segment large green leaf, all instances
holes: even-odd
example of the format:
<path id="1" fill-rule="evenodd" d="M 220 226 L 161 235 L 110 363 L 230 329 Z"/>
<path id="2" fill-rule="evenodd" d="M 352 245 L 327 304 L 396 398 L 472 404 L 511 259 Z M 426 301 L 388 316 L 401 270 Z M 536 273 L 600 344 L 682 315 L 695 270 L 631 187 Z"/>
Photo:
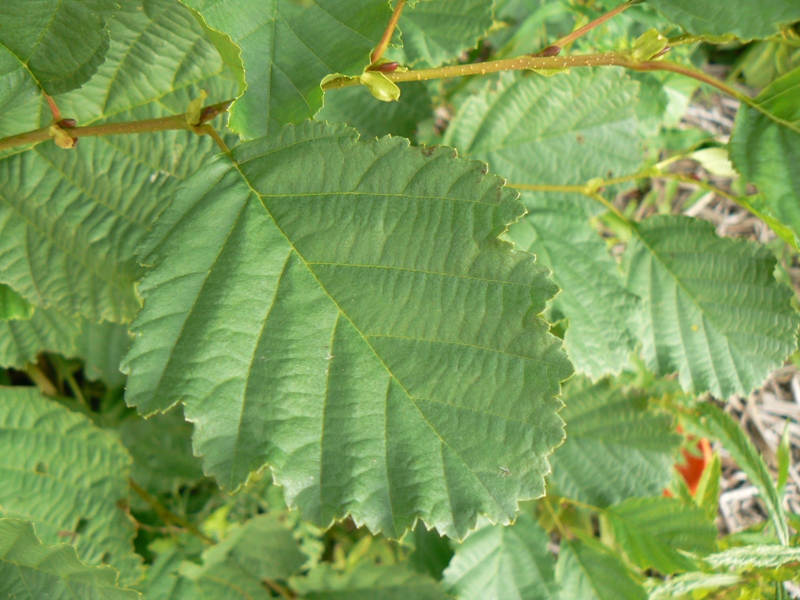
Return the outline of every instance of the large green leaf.
<path id="1" fill-rule="evenodd" d="M 643 569 L 653 568 L 664 574 L 698 569 L 698 564 L 684 553 L 686 552 L 703 556 L 712 552 L 715 548 L 717 529 L 701 507 L 686 504 L 674 498 L 653 497 L 629 499 L 608 509 L 607 514 L 613 527 L 617 540 L 633 563 Z"/>
<path id="2" fill-rule="evenodd" d="M 458 58 L 461 53 L 475 47 L 479 39 L 485 35 L 493 23 L 492 2 L 487 0 L 423 0 L 414 6 L 405 8 L 399 23 L 399 28 L 402 33 L 402 50 L 391 51 L 386 55 L 391 58 L 397 57 L 404 65 L 420 67 L 435 67 Z"/>
<path id="3" fill-rule="evenodd" d="M 760 0 L 756 2 L 748 0 L 646 0 L 669 19 L 689 32 L 698 35 L 725 35 L 731 33 L 744 40 L 768 37 L 779 32 L 781 27 L 800 19 L 800 5 L 794 0 Z"/>
<path id="4" fill-rule="evenodd" d="M 156 134 L 82 139 L 75 151 L 63 151 L 50 141 L 20 150 L 0 161 L 0 281 L 8 284 L 34 305 L 52 306 L 65 313 L 79 313 L 92 318 L 119 321 L 131 318 L 140 306 L 133 287 L 141 272 L 134 259 L 135 246 L 170 199 L 175 182 L 197 169 L 214 143 L 186 132 L 164 132 Z M 113 41 L 106 62 L 83 88 L 58 98 L 63 114 L 85 124 L 103 120 L 132 120 L 158 117 L 184 112 L 190 99 L 204 87 L 218 100 L 230 94 L 231 82 L 217 77 L 225 68 L 212 45 L 201 37 L 200 29 L 188 11 L 174 0 L 126 0 L 112 23 Z"/>
<path id="5" fill-rule="evenodd" d="M 490 83 L 480 92 L 466 100 L 447 129 L 444 142 L 459 149 L 459 153 L 488 162 L 492 169 L 514 183 L 542 185 L 581 184 L 598 177 L 610 177 L 635 172 L 641 163 L 640 141 L 636 129 L 635 106 L 637 102 L 638 83 L 631 81 L 621 69 L 579 69 L 566 76 L 542 77 L 538 75 L 502 74 L 498 82 Z M 552 206 L 560 206 L 556 196 Z"/>
<path id="6" fill-rule="evenodd" d="M 539 260 L 553 271 L 553 279 L 562 291 L 552 302 L 553 319 L 567 316 L 569 322 L 565 337 L 567 351 L 577 370 L 595 378 L 611 373 L 616 374 L 629 365 L 631 355 L 636 348 L 635 326 L 640 304 L 638 298 L 626 290 L 620 269 L 607 250 L 606 244 L 588 222 L 589 216 L 583 208 L 583 202 L 566 195 L 534 198 L 526 192 L 523 196 L 528 208 L 528 215 L 510 230 L 509 238 L 522 248 L 536 254 Z"/>
<path id="7" fill-rule="evenodd" d="M 80 562 L 73 547 L 66 544 L 55 546 L 45 546 L 37 539 L 32 523 L 18 519 L 4 518 L 0 520 L 0 599 L 24 599 L 72 600 L 78 598 L 82 600 L 135 600 L 141 597 L 136 591 L 120 589 L 117 585 L 118 572 L 109 566 L 88 566 Z"/>
<path id="8" fill-rule="evenodd" d="M 3 137 L 37 128 L 39 124 L 39 112 L 35 108 L 39 103 L 39 88 L 35 79 L 27 69 L 10 50 L 0 44 L 0 137 Z"/>
<path id="9" fill-rule="evenodd" d="M 111 388 L 121 387 L 125 382 L 125 378 L 119 369 L 121 361 L 130 346 L 131 339 L 126 326 L 108 322 L 100 323 L 85 321 L 82 328 L 82 333 L 77 342 L 77 356 L 85 361 L 84 372 L 87 378 L 94 381 L 99 380 Z"/>
<path id="10" fill-rule="evenodd" d="M 555 493 L 600 507 L 618 503 L 630 497 L 656 495 L 668 484 L 671 476 L 670 471 L 680 439 L 674 432 L 672 420 L 668 415 L 648 409 L 645 399 L 612 385 L 607 379 L 592 385 L 585 378 L 573 378 L 565 388 L 565 409 L 560 413 L 567 423 L 567 439 L 550 459 L 553 470 L 551 477 Z"/>
<path id="11" fill-rule="evenodd" d="M 89 80 L 103 62 L 109 47 L 108 21 L 119 7 L 114 0 L 39 0 L 35 2 L 7 1 L 0 3 L 0 47 L 9 53 L 26 69 L 45 92 L 51 95 L 62 94 L 78 87 Z"/>
<path id="12" fill-rule="evenodd" d="M 758 489 L 781 542 L 786 544 L 789 536 L 785 513 L 777 488 L 761 455 L 741 427 L 724 411 L 712 404 L 704 402 L 697 405 L 692 412 L 682 411 L 682 415 L 686 423 L 691 425 L 695 432 L 706 437 L 719 440 L 739 466 Z"/>
<path id="13" fill-rule="evenodd" d="M 445 572 L 444 583 L 450 593 L 462 600 L 504 600 L 510 598 L 522 600 L 555 600 L 559 598 L 559 591 L 555 581 L 555 561 L 549 549 L 550 540 L 547 534 L 531 516 L 522 513 L 514 525 L 485 527 L 470 535 L 456 550 L 456 554 Z"/>
<path id="14" fill-rule="evenodd" d="M 96 427 L 84 416 L 71 412 L 59 404 L 42 397 L 35 388 L 14 388 L 0 387 L 0 468 L 3 484 L 0 488 L 0 515 L 27 519 L 33 522 L 42 541 L 51 545 L 67 540 L 73 543 L 82 561 L 92 565 L 107 562 L 121 570 L 124 582 L 137 579 L 141 560 L 133 551 L 134 525 L 122 507 L 127 501 L 130 458 L 124 448 L 114 436 Z"/>
<path id="15" fill-rule="evenodd" d="M 759 94 L 755 99 L 761 110 L 745 105 L 738 110 L 734 131 L 731 138 L 731 158 L 735 166 L 747 180 L 756 184 L 764 197 L 764 211 L 792 229 L 796 239 L 800 240 L 800 66 L 776 80 Z"/>
<path id="16" fill-rule="evenodd" d="M 291 0 L 180 0 L 196 13 L 210 31 L 217 34 L 210 36 L 227 62 L 235 67 L 240 82 L 247 81 L 242 97 L 232 106 L 229 126 L 248 140 L 279 130 L 282 125 L 310 118 L 321 108 L 323 93 L 319 83 L 329 74 L 360 75 L 370 63 L 369 54 L 380 38 L 392 13 L 386 0 L 317 0 L 311 3 Z"/>
<path id="17" fill-rule="evenodd" d="M 556 569 L 557 580 L 562 587 L 562 599 L 596 600 L 644 600 L 647 596 L 645 590 L 615 554 L 594 539 L 586 538 L 585 539 L 563 540 Z"/>
<path id="18" fill-rule="evenodd" d="M 84 323 L 84 319 L 68 317 L 52 309 L 36 308 L 30 319 L 24 320 L 0 320 L 0 367 L 22 369 L 28 362 L 34 362 L 37 355 L 42 352 L 52 352 L 71 357 L 78 355 L 78 345 Z"/>
<path id="19" fill-rule="evenodd" d="M 30 319 L 33 313 L 33 307 L 11 288 L 5 285 L 0 284 L 0 321 L 12 319 Z"/>
<path id="20" fill-rule="evenodd" d="M 720 397 L 727 397 L 735 393 L 746 395 L 754 388 L 797 347 L 797 331 L 800 318 L 791 304 L 792 291 L 772 277 L 776 260 L 768 250 L 751 242 L 717 237 L 712 223 L 682 216 L 657 216 L 636 225 L 636 238 L 625 253 L 628 288 L 643 300 L 642 351 L 648 367 L 657 374 L 664 375 L 678 371 L 682 388 L 698 393 L 707 390 Z"/>
<path id="21" fill-rule="evenodd" d="M 571 367 L 545 322 L 537 317 L 556 289 L 530 254 L 517 252 L 497 238 L 524 209 L 480 163 L 458 159 L 451 149 L 412 148 L 400 137 L 361 143 L 352 129 L 310 122 L 285 128 L 279 135 L 246 144 L 206 164 L 178 193 L 141 250 L 144 262 L 156 265 L 140 286 L 146 306 L 132 327 L 137 338 L 127 358 L 127 401 L 147 415 L 184 401 L 187 418 L 196 423 L 195 452 L 204 456 L 206 470 L 225 487 L 237 488 L 254 471 L 269 463 L 288 498 L 308 519 L 325 526 L 347 514 L 375 531 L 398 537 L 419 518 L 451 536 L 463 536 L 481 513 L 507 524 L 514 516 L 518 499 L 542 496 L 547 454 L 563 439 L 558 383 L 571 374 Z"/>
<path id="22" fill-rule="evenodd" d="M 431 578 L 408 569 L 406 565 L 378 565 L 368 562 L 364 562 L 347 572 L 341 573 L 334 570 L 330 563 L 323 563 L 311 570 L 306 577 L 293 580 L 293 587 L 300 593 L 301 597 L 316 600 L 404 600 L 413 598 L 415 600 L 446 600 L 448 597 L 442 586 Z"/>

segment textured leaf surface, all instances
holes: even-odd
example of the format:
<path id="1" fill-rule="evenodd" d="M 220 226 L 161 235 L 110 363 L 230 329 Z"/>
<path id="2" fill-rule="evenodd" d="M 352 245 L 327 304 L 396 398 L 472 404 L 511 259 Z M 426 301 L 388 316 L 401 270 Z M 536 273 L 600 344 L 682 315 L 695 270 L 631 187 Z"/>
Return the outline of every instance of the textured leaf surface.
<path id="1" fill-rule="evenodd" d="M 321 108 L 323 94 L 320 84 L 325 76 L 336 73 L 352 76 L 360 75 L 370 63 L 369 54 L 379 40 L 390 18 L 391 10 L 386 0 L 317 0 L 311 3 L 291 0 L 180 0 L 198 13 L 208 27 L 219 34 L 212 39 L 231 64 L 239 62 L 238 77 L 246 80 L 244 95 L 232 106 L 229 126 L 248 140 L 279 130 L 282 125 L 310 118 Z"/>
<path id="2" fill-rule="evenodd" d="M 118 8 L 115 0 L 39 0 L 35 2 L 22 2 L 8 1 L 0 3 L 0 45 L 18 60 L 47 94 L 54 95 L 61 94 L 81 86 L 95 73 L 104 60 L 109 47 L 108 21 Z"/>
<path id="3" fill-rule="evenodd" d="M 646 0 L 669 19 L 695 35 L 723 35 L 731 33 L 744 40 L 768 37 L 779 32 L 781 27 L 800 20 L 800 5 L 794 0 L 760 0 L 756 3 L 749 0 L 662 0 Z"/>
<path id="4" fill-rule="evenodd" d="M 514 516 L 518 499 L 542 496 L 547 453 L 563 438 L 558 385 L 572 370 L 546 323 L 537 316 L 556 289 L 530 254 L 517 252 L 496 237 L 524 210 L 496 176 L 487 176 L 485 165 L 455 158 L 452 150 L 409 148 L 406 140 L 391 137 L 363 144 L 351 129 L 311 122 L 286 129 L 278 136 L 239 146 L 231 155 L 210 161 L 178 194 L 141 250 L 144 261 L 157 265 L 140 286 L 146 306 L 132 328 L 137 337 L 126 361 L 128 402 L 146 415 L 184 401 L 188 420 L 196 423 L 195 450 L 223 486 L 236 488 L 250 472 L 270 463 L 289 500 L 309 519 L 323 526 L 348 513 L 371 529 L 398 537 L 420 517 L 450 536 L 463 536 L 481 513 L 507 524 Z M 499 477 L 500 466 L 510 469 L 511 477 Z"/>
<path id="5" fill-rule="evenodd" d="M 365 561 L 349 572 L 339 573 L 332 569 L 330 563 L 321 564 L 310 572 L 307 577 L 293 580 L 293 587 L 301 593 L 301 597 L 316 600 L 402 600 L 413 598 L 417 600 L 445 600 L 448 596 L 441 585 L 427 576 L 411 571 L 404 565 L 376 565 Z"/>
<path id="6" fill-rule="evenodd" d="M 694 572 L 680 575 L 672 578 L 652 589 L 649 596 L 650 600 L 662 600 L 687 597 L 691 598 L 693 593 L 701 597 L 709 592 L 720 588 L 733 586 L 741 582 L 741 577 L 733 574 L 715 574 Z"/>
<path id="7" fill-rule="evenodd" d="M 584 378 L 574 378 L 565 388 L 564 399 L 566 406 L 561 415 L 567 423 L 567 439 L 551 458 L 553 472 L 550 478 L 557 494 L 602 507 L 620 502 L 630 497 L 658 495 L 669 482 L 671 468 L 680 439 L 675 433 L 671 418 L 665 414 L 649 410 L 644 400 L 613 386 L 607 379 L 592 385 Z"/>
<path id="8" fill-rule="evenodd" d="M 775 568 L 792 563 L 800 563 L 800 548 L 774 545 L 751 545 L 740 547 L 734 547 L 704 558 L 713 568 L 728 568 L 736 570 L 741 570 L 759 568 Z"/>
<path id="9" fill-rule="evenodd" d="M 29 319 L 33 313 L 33 307 L 28 303 L 21 296 L 8 286 L 0 284 L 0 320 L 19 319 Z"/>
<path id="10" fill-rule="evenodd" d="M 697 569 L 698 564 L 680 551 L 685 551 L 703 556 L 714 551 L 717 531 L 713 521 L 709 520 L 701 507 L 685 504 L 677 499 L 661 497 L 630 499 L 612 507 L 607 512 L 613 526 L 616 538 L 630 559 L 642 569 L 653 568 L 664 574 Z"/>
<path id="11" fill-rule="evenodd" d="M 577 370 L 595 378 L 612 373 L 618 373 L 628 365 L 636 344 L 635 327 L 640 305 L 638 298 L 626 290 L 621 271 L 608 252 L 605 243 L 589 224 L 589 216 L 583 209 L 583 201 L 575 201 L 573 197 L 560 195 L 534 198 L 532 194 L 524 193 L 523 198 L 529 211 L 525 218 L 510 230 L 508 237 L 520 247 L 535 254 L 542 263 L 553 271 L 553 279 L 562 291 L 552 302 L 553 320 L 566 316 L 569 322 L 565 338 L 566 349 Z"/>
<path id="12" fill-rule="evenodd" d="M 121 570 L 123 581 L 136 580 L 141 560 L 133 551 L 134 526 L 118 502 L 127 502 L 130 458 L 122 445 L 112 435 L 97 428 L 84 416 L 71 412 L 57 403 L 44 398 L 33 388 L 14 388 L 0 387 L 0 469 L 4 486 L 0 487 L 0 515 L 26 519 L 32 521 L 41 540 L 48 546 L 72 539 L 82 561 L 92 565 L 107 562 Z"/>
<path id="13" fill-rule="evenodd" d="M 514 525 L 485 527 L 470 535 L 456 550 L 456 554 L 445 572 L 444 583 L 449 592 L 461 600 L 504 600 L 510 598 L 522 600 L 553 600 L 560 598 L 555 580 L 555 561 L 549 549 L 550 538 L 532 517 L 523 513 L 518 518 Z"/>
<path id="14" fill-rule="evenodd" d="M 492 2 L 485 0 L 424 0 L 411 7 L 407 7 L 402 14 L 398 27 L 402 33 L 402 50 L 388 53 L 393 59 L 397 55 L 404 65 L 420 67 L 435 67 L 455 60 L 465 51 L 475 47 L 479 39 L 485 35 L 493 23 Z"/>
<path id="15" fill-rule="evenodd" d="M 9 49 L 0 44 L 0 136 L 4 137 L 10 135 L 34 129 L 39 126 L 39 113 L 37 109 L 39 102 L 39 88 L 33 76 L 30 72 Z"/>
<path id="16" fill-rule="evenodd" d="M 0 320 L 0 367 L 22 369 L 29 362 L 34 362 L 37 355 L 42 352 L 53 352 L 70 357 L 78 356 L 78 345 L 84 323 L 84 319 L 68 317 L 52 309 L 36 308 L 30 319 L 24 320 Z"/>
<path id="17" fill-rule="evenodd" d="M 0 599 L 26 599 L 71 600 L 78 598 L 82 600 L 136 600 L 141 595 L 133 590 L 122 590 L 117 585 L 118 571 L 106 566 L 90 567 L 80 562 L 73 547 L 66 544 L 55 546 L 45 546 L 37 539 L 32 523 L 18 519 L 4 518 L 0 520 Z"/>
<path id="18" fill-rule="evenodd" d="M 754 99 L 773 119 L 753 107 L 743 105 L 737 114 L 735 127 L 731 139 L 731 157 L 735 166 L 747 180 L 755 184 L 764 196 L 764 211 L 792 229 L 796 239 L 800 239 L 800 157 L 800 67 L 775 80 Z"/>
<path id="19" fill-rule="evenodd" d="M 700 434 L 710 438 L 719 440 L 739 466 L 758 489 L 773 523 L 782 542 L 787 542 L 789 534 L 786 523 L 786 516 L 778 492 L 763 458 L 740 426 L 724 411 L 709 403 L 700 403 L 695 407 L 694 414 L 686 413 L 685 418 Z"/>
<path id="20" fill-rule="evenodd" d="M 562 598 L 567 599 L 596 600 L 644 600 L 647 596 L 645 591 L 616 555 L 612 554 L 606 547 L 593 539 L 581 539 L 583 540 L 563 541 L 556 569 L 557 580 L 562 586 Z"/>
<path id="21" fill-rule="evenodd" d="M 793 292 L 773 279 L 775 257 L 765 248 L 749 242 L 718 237 L 711 223 L 687 217 L 659 216 L 648 219 L 637 226 L 638 237 L 628 249 L 625 257 L 629 289 L 643 300 L 642 351 L 648 367 L 657 374 L 664 375 L 678 371 L 682 388 L 697 393 L 708 390 L 718 397 L 727 397 L 735 393 L 746 395 L 754 388 L 797 347 L 796 336 L 800 320 L 790 301 Z"/>
<path id="22" fill-rule="evenodd" d="M 214 142 L 185 132 L 166 132 L 157 134 L 83 139 L 75 151 L 66 152 L 48 141 L 0 159 L 0 281 L 7 283 L 34 305 L 52 306 L 65 313 L 79 313 L 94 319 L 119 321 L 131 318 L 140 306 L 132 285 L 142 274 L 134 259 L 135 246 L 169 201 L 175 182 L 197 169 Z M 83 125 L 102 120 L 137 120 L 184 112 L 188 103 L 202 85 L 219 101 L 230 94 L 230 84 L 217 76 L 225 69 L 213 46 L 202 38 L 199 27 L 187 10 L 173 0 L 126 0 L 112 23 L 113 41 L 106 62 L 84 88 L 58 98 L 63 115 L 76 118 Z M 51 120 L 43 111 L 43 125 Z"/>
<path id="23" fill-rule="evenodd" d="M 98 323 L 86 321 L 82 328 L 82 334 L 77 343 L 77 356 L 85 360 L 84 371 L 85 375 L 92 381 L 100 380 L 111 388 L 119 387 L 125 384 L 125 377 L 119 370 L 120 364 L 131 343 L 131 339 L 126 326 L 108 322 Z"/>
<path id="24" fill-rule="evenodd" d="M 446 132 L 445 143 L 458 148 L 460 154 L 486 161 L 492 169 L 514 183 L 531 184 L 581 184 L 597 177 L 608 177 L 635 172 L 641 162 L 640 141 L 636 132 L 636 119 L 634 107 L 637 101 L 638 84 L 630 80 L 621 70 L 604 68 L 593 70 L 575 70 L 567 77 L 543 77 L 531 74 L 526 76 L 502 74 L 498 83 L 489 85 L 481 92 L 471 97 L 461 106 Z"/>

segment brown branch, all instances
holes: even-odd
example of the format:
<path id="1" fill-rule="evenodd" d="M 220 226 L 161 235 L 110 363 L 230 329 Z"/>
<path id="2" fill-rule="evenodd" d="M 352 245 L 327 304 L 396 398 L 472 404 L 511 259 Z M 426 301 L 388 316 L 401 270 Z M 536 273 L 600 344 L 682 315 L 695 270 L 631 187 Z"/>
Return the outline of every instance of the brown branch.
<path id="1" fill-rule="evenodd" d="M 371 63 L 374 64 L 382 57 L 389 45 L 404 7 L 406 0 L 398 0 L 397 4 L 386 28 L 379 42 L 371 56 Z"/>

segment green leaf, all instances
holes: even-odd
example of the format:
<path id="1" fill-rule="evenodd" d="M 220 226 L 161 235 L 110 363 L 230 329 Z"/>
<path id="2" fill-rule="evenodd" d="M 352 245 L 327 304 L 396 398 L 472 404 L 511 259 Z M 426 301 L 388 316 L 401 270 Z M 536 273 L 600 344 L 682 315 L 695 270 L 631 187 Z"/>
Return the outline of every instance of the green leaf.
<path id="1" fill-rule="evenodd" d="M 767 249 L 748 241 L 717 237 L 712 223 L 682 216 L 656 216 L 636 225 L 636 238 L 626 251 L 625 260 L 629 289 L 643 299 L 642 352 L 648 368 L 659 376 L 678 371 L 683 390 L 699 393 L 707 390 L 722 398 L 738 393 L 746 396 L 754 388 L 797 347 L 796 335 L 800 319 L 790 302 L 792 291 L 775 280 L 773 273 L 776 260 Z"/>
<path id="2" fill-rule="evenodd" d="M 714 574 L 694 572 L 679 575 L 670 579 L 651 589 L 649 600 L 662 600 L 680 598 L 705 598 L 709 592 L 725 587 L 736 585 L 743 580 L 740 576 L 732 574 Z"/>
<path id="3" fill-rule="evenodd" d="M 493 24 L 492 2 L 485 0 L 424 0 L 413 6 L 406 7 L 402 14 L 399 24 L 402 42 L 402 50 L 391 50 L 386 53 L 388 57 L 399 59 L 404 65 L 419 67 L 436 67 L 455 60 L 466 50 L 473 49 Z"/>
<path id="4" fill-rule="evenodd" d="M 0 367 L 22 369 L 28 362 L 35 362 L 36 356 L 42 352 L 52 352 L 71 357 L 78 355 L 78 344 L 85 323 L 83 319 L 67 317 L 56 310 L 36 308 L 31 318 L 27 320 L 16 320 L 0 321 Z"/>
<path id="5" fill-rule="evenodd" d="M 584 200 L 575 200 L 573 196 L 562 195 L 536 198 L 526 192 L 523 196 L 529 211 L 522 221 L 510 229 L 509 238 L 520 247 L 535 254 L 542 264 L 553 270 L 553 281 L 563 290 L 552 302 L 553 315 L 564 316 L 570 321 L 564 340 L 568 353 L 577 370 L 596 378 L 613 373 L 618 373 L 630 364 L 630 357 L 636 347 L 635 329 L 633 325 L 638 317 L 639 305 L 638 298 L 626 290 L 621 271 L 606 249 L 606 244 L 588 222 L 589 216 L 583 208 Z"/>
<path id="6" fill-rule="evenodd" d="M 341 573 L 334 570 L 330 563 L 323 563 L 311 570 L 305 578 L 295 578 L 292 582 L 292 586 L 304 598 L 315 600 L 403 600 L 407 599 L 422 600 L 444 600 L 448 597 L 443 588 L 435 581 L 429 577 L 410 570 L 404 565 L 378 565 L 368 562 L 363 562 L 350 571 Z"/>
<path id="7" fill-rule="evenodd" d="M 714 568 L 720 569 L 725 568 L 740 571 L 761 568 L 775 568 L 792 563 L 800 563 L 800 548 L 774 545 L 750 545 L 739 547 L 734 547 L 706 557 L 705 561 Z"/>
<path id="8" fill-rule="evenodd" d="M 506 524 L 514 518 L 518 499 L 542 496 L 547 453 L 563 439 L 558 382 L 571 375 L 571 367 L 540 314 L 556 289 L 530 254 L 517 252 L 497 238 L 524 209 L 480 163 L 458 159 L 450 148 L 412 148 L 400 137 L 361 143 L 352 129 L 310 122 L 285 128 L 280 135 L 239 146 L 229 156 L 212 160 L 180 190 L 142 248 L 143 261 L 156 266 L 139 287 L 146 306 L 132 327 L 137 337 L 122 369 L 130 373 L 126 401 L 148 415 L 184 401 L 187 418 L 196 423 L 195 450 L 223 487 L 238 488 L 251 472 L 269 464 L 289 503 L 321 527 L 350 513 L 357 523 L 397 538 L 419 518 L 449 536 L 464 536 L 481 513 Z M 509 470 L 511 477 L 500 477 L 500 466 Z"/>
<path id="9" fill-rule="evenodd" d="M 0 282 L 9 284 L 30 303 L 100 320 L 123 321 L 134 316 L 140 305 L 133 286 L 143 273 L 133 258 L 137 244 L 169 201 L 176 182 L 197 169 L 214 145 L 210 138 L 176 131 L 147 135 L 87 138 L 73 151 L 66 152 L 47 141 L 0 159 Z M 102 121 L 135 120 L 184 113 L 191 98 L 197 96 L 201 85 L 218 101 L 230 94 L 230 83 L 218 76 L 225 68 L 213 47 L 201 37 L 200 28 L 186 9 L 173 0 L 151 0 L 144 11 L 138 0 L 126 0 L 111 25 L 114 40 L 105 63 L 83 88 L 58 98 L 64 117 L 75 117 L 81 125 Z"/>
<path id="10" fill-rule="evenodd" d="M 755 184 L 764 196 L 762 210 L 793 230 L 795 238 L 794 245 L 800 240 L 800 204 L 797 199 L 800 195 L 800 123 L 800 66 L 774 81 L 754 99 L 759 109 L 744 104 L 737 114 L 735 126 L 731 139 L 731 158 L 737 170 L 749 181 Z"/>
<path id="11" fill-rule="evenodd" d="M 784 431 L 776 453 L 778 467 L 777 486 L 778 496 L 782 498 L 784 494 L 788 480 L 792 459 L 791 442 L 789 430 L 789 421 L 787 420 L 784 426 Z"/>
<path id="12" fill-rule="evenodd" d="M 717 529 L 701 507 L 686 504 L 673 498 L 658 497 L 629 499 L 608 509 L 607 514 L 614 529 L 616 539 L 634 564 L 643 569 L 653 568 L 664 574 L 697 569 L 696 562 L 685 555 L 682 551 L 705 556 L 715 549 Z"/>
<path id="13" fill-rule="evenodd" d="M 559 557 L 556 567 L 556 578 L 562 587 L 561 597 L 565 599 L 598 600 L 644 600 L 647 596 L 645 590 L 623 564 L 617 556 L 613 554 L 604 546 L 592 538 L 571 540 L 563 540 Z"/>
<path id="14" fill-rule="evenodd" d="M 42 89 L 51 96 L 64 93 L 79 87 L 90 79 L 104 61 L 109 48 L 109 32 L 106 25 L 119 7 L 114 0 L 41 0 L 36 2 L 4 2 L 0 4 L 0 44 L 17 59 L 31 75 Z"/>
<path id="15" fill-rule="evenodd" d="M 668 415 L 647 408 L 647 402 L 633 392 L 628 392 L 612 385 L 608 379 L 592 385 L 586 378 L 574 378 L 565 387 L 564 399 L 566 406 L 561 415 L 568 424 L 567 441 L 551 456 L 552 472 L 550 479 L 554 487 L 554 493 L 600 507 L 618 503 L 630 497 L 658 495 L 669 482 L 671 469 L 680 440 Z"/>
<path id="16" fill-rule="evenodd" d="M 39 88 L 35 79 L 27 69 L 10 50 L 0 44 L 0 137 L 6 136 L 39 128 L 39 113 L 37 109 L 40 103 Z"/>
<path id="17" fill-rule="evenodd" d="M 800 20 L 800 6 L 793 0 L 761 0 L 756 3 L 749 0 L 693 0 L 689 2 L 682 0 L 646 0 L 650 4 L 670 20 L 690 33 L 697 35 L 717 35 L 734 34 L 743 41 L 758 38 L 765 38 L 778 33 L 781 27 Z"/>
<path id="18" fill-rule="evenodd" d="M 110 388 L 118 388 L 125 384 L 125 377 L 119 370 L 120 364 L 131 343 L 131 339 L 126 326 L 112 323 L 96 323 L 85 321 L 82 327 L 82 334 L 77 342 L 77 350 L 76 355 L 85 361 L 84 372 L 88 379 L 94 381 L 100 380 Z"/>
<path id="19" fill-rule="evenodd" d="M 719 454 L 715 452 L 710 463 L 706 465 L 699 481 L 693 498 L 695 503 L 705 510 L 708 518 L 713 521 L 716 517 L 719 510 L 719 502 L 721 483 L 721 462 Z"/>
<path id="20" fill-rule="evenodd" d="M 137 580 L 142 559 L 133 552 L 134 525 L 118 503 L 127 503 L 128 491 L 127 478 L 131 460 L 124 448 L 114 436 L 96 427 L 86 418 L 42 397 L 34 388 L 0 388 L 0 469 L 3 473 L 3 485 L 0 489 L 0 516 L 27 518 L 33 522 L 43 543 L 52 545 L 67 540 L 73 543 L 81 560 L 91 565 L 107 562 L 121 570 L 124 582 Z"/>
<path id="21" fill-rule="evenodd" d="M 218 34 L 211 38 L 229 65 L 241 64 L 235 70 L 240 81 L 246 80 L 246 90 L 240 86 L 241 97 L 231 107 L 229 126 L 247 140 L 278 131 L 282 125 L 310 118 L 321 108 L 323 94 L 320 83 L 325 76 L 337 73 L 350 76 L 359 76 L 370 63 L 370 52 L 379 40 L 390 18 L 391 11 L 386 0 L 317 0 L 313 2 L 300 2 L 296 0 L 248 1 L 245 7 L 240 0 L 180 0 L 197 14 L 207 28 Z"/>
<path id="22" fill-rule="evenodd" d="M 74 548 L 66 544 L 51 546 L 43 545 L 37 538 L 31 522 L 10 518 L 1 518 L 0 523 L 0 597 L 5 599 L 28 598 L 46 598 L 50 600 L 71 600 L 77 598 L 84 600 L 135 600 L 142 597 L 137 591 L 120 589 L 117 585 L 118 572 L 109 566 L 88 566 L 80 562 Z"/>
<path id="23" fill-rule="evenodd" d="M 127 418 L 120 423 L 117 429 L 121 439 L 133 458 L 131 478 L 152 494 L 176 492 L 180 486 L 195 483 L 204 477 L 200 459 L 193 456 L 191 444 L 192 424 L 185 421 L 183 411 L 178 407 L 165 414 L 155 415 L 146 420 L 136 415 Z"/>
<path id="24" fill-rule="evenodd" d="M 719 440 L 739 466 L 758 489 L 781 542 L 787 544 L 789 535 L 781 500 L 764 460 L 742 428 L 724 411 L 712 404 L 704 402 L 697 404 L 692 412 L 682 412 L 685 421 L 693 427 L 696 432 L 703 436 Z"/>
<path id="25" fill-rule="evenodd" d="M 33 307 L 23 298 L 11 288 L 8 286 L 0 284 L 0 321 L 5 320 L 26 320 L 31 318 L 33 314 Z"/>
<path id="26" fill-rule="evenodd" d="M 448 538 L 440 535 L 434 530 L 429 530 L 419 521 L 412 534 L 404 540 L 413 543 L 414 551 L 408 557 L 409 565 L 415 570 L 421 573 L 427 574 L 437 580 L 441 580 L 444 572 L 451 560 L 454 553 Z"/>
<path id="27" fill-rule="evenodd" d="M 576 70 L 567 77 L 542 77 L 504 73 L 496 83 L 490 83 L 482 90 L 465 101 L 448 127 L 444 142 L 457 148 L 461 154 L 488 162 L 491 168 L 514 183 L 541 185 L 583 184 L 597 177 L 611 177 L 635 172 L 641 163 L 640 141 L 636 129 L 637 83 L 630 80 L 622 70 L 603 68 L 592 70 Z M 559 206 L 558 197 L 544 196 L 554 208 Z"/>
<path id="28" fill-rule="evenodd" d="M 560 597 L 558 587 L 555 582 L 555 561 L 549 549 L 550 538 L 532 517 L 522 513 L 514 525 L 484 527 L 473 533 L 456 549 L 456 553 L 445 573 L 444 584 L 450 593 L 462 600 L 504 600 L 508 598 L 517 598 L 521 600 L 555 600 Z"/>

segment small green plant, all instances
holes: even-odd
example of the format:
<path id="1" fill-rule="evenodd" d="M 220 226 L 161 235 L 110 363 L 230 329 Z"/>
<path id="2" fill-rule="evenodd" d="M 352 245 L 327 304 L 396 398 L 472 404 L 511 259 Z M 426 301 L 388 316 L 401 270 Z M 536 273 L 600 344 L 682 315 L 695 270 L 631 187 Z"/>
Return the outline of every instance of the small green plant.
<path id="1" fill-rule="evenodd" d="M 746 396 L 796 352 L 800 315 L 788 280 L 800 247 L 800 4 L 790 0 L 628 0 L 147 0 L 3 0 L 0 11 L 0 598 L 427 598 L 500 599 L 787 598 L 800 579 L 799 519 L 783 502 L 792 463 L 788 427 L 772 472 L 745 432 L 720 406 L 732 395 Z M 746 533 L 720 536 L 716 524 L 721 459 L 716 453 L 691 489 L 673 468 L 689 434 L 722 446 L 758 491 L 767 520 Z M 762 242 L 722 236 L 690 206 L 708 196 L 746 210 L 765 224 Z M 693 97 L 738 105 L 732 135 L 680 123 Z M 732 64 L 726 81 L 702 69 L 711 57 Z M 668 191 L 690 187 L 678 208 Z M 705 168 L 688 173 L 674 167 L 688 160 Z"/>

